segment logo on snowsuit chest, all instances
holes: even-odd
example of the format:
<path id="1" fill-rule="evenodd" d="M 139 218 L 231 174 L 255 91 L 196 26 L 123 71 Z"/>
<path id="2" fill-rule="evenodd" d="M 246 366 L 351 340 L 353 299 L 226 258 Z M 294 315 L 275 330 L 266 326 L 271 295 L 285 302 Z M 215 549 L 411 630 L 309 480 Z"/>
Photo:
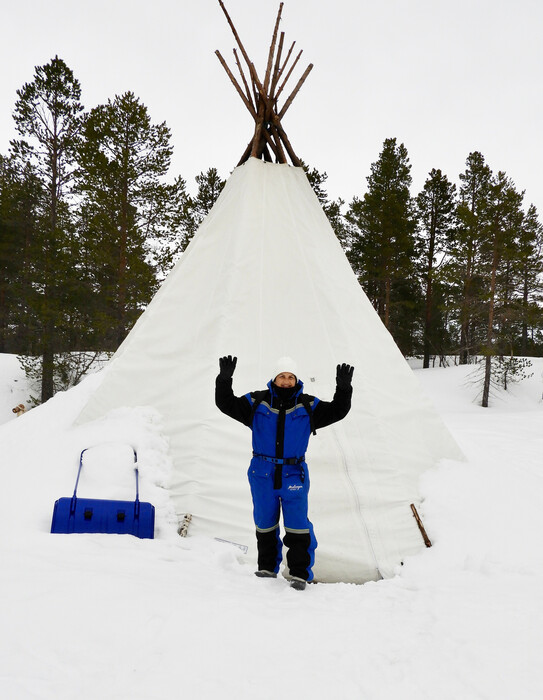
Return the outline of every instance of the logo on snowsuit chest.
<path id="1" fill-rule="evenodd" d="M 301 485 L 289 485 L 287 489 L 287 490 L 292 491 L 296 491 L 301 489 L 304 487 Z"/>

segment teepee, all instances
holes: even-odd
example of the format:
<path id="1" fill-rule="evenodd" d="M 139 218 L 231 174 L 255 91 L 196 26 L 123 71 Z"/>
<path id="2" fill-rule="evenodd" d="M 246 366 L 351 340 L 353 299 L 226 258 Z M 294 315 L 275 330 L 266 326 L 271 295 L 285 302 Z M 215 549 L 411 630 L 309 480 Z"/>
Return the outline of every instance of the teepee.
<path id="1" fill-rule="evenodd" d="M 418 482 L 420 474 L 444 458 L 460 458 L 460 451 L 420 389 L 415 377 L 363 292 L 287 138 L 281 120 L 303 78 L 280 110 L 277 104 L 293 66 L 287 70 L 293 47 L 282 61 L 283 32 L 277 40 L 281 6 L 275 26 L 265 77 L 261 82 L 231 24 L 250 75 L 247 81 L 235 50 L 242 86 L 218 55 L 255 121 L 255 133 L 222 193 L 181 258 L 104 371 L 103 381 L 82 411 L 79 422 L 95 419 L 120 406 L 151 405 L 160 411 L 170 443 L 173 471 L 170 490 L 180 522 L 188 513 L 193 517 L 187 534 L 208 536 L 237 544 L 255 562 L 256 558 L 250 495 L 246 477 L 251 447 L 251 431 L 220 413 L 214 403 L 214 383 L 220 355 L 231 354 L 239 357 L 233 388 L 237 395 L 266 386 L 277 358 L 287 355 L 295 359 L 307 393 L 330 400 L 334 392 L 336 363 L 345 362 L 355 365 L 353 405 L 347 418 L 313 436 L 307 456 L 311 477 L 310 514 L 319 543 L 314 570 L 316 581 L 362 582 L 392 576 L 405 557 L 420 551 L 425 544 L 410 504 L 419 505 Z"/>

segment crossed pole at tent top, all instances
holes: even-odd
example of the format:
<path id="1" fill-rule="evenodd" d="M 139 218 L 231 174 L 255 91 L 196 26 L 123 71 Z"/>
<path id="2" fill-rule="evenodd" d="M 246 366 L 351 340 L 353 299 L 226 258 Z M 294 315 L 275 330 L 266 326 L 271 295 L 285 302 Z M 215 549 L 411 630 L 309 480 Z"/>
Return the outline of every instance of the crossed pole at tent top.
<path id="1" fill-rule="evenodd" d="M 292 43 L 283 62 L 282 57 L 285 33 L 281 32 L 278 39 L 278 30 L 284 2 L 280 3 L 269 50 L 264 82 L 260 80 L 254 65 L 248 55 L 222 0 L 218 0 L 234 35 L 237 44 L 249 72 L 248 82 L 236 48 L 233 49 L 234 58 L 241 80 L 241 84 L 236 78 L 219 51 L 214 51 L 249 112 L 255 121 L 255 131 L 238 164 L 242 164 L 250 157 L 262 158 L 268 162 L 288 163 L 287 154 L 294 166 L 300 166 L 301 162 L 295 153 L 285 131 L 282 126 L 281 121 L 313 67 L 310 63 L 280 109 L 278 105 L 278 101 L 302 54 L 301 49 L 289 67 L 296 41 Z"/>

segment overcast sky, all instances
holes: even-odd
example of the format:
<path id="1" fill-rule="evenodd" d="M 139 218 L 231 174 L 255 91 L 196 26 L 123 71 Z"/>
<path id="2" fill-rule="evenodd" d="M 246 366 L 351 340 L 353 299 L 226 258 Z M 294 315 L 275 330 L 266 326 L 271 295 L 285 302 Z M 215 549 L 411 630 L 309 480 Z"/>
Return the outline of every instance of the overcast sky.
<path id="1" fill-rule="evenodd" d="M 504 170 L 521 190 L 526 190 L 525 204 L 534 203 L 543 212 L 542 146 L 543 0 L 285 0 L 281 29 L 304 50 L 299 73 L 311 62 L 315 67 L 284 120 L 284 126 L 298 155 L 311 165 L 328 172 L 328 194 L 349 200 L 364 193 L 371 163 L 377 159 L 385 138 L 395 137 L 406 145 L 412 165 L 413 195 L 421 189 L 431 168 L 441 168 L 455 184 L 470 151 L 481 150 L 493 171 Z M 171 173 L 183 175 L 194 192 L 193 176 L 214 165 L 224 177 L 233 169 L 253 132 L 252 120 L 213 53 L 218 48 L 231 64 L 234 39 L 216 0 L 0 0 L 2 36 L 0 43 L 0 152 L 5 154 L 15 133 L 12 116 L 18 88 L 32 80 L 35 66 L 45 64 L 57 54 L 69 65 L 82 85 L 84 106 L 90 108 L 126 91 L 133 91 L 148 108 L 154 122 L 167 121 L 175 149 Z M 273 0 L 224 0 L 249 54 L 262 75 L 279 1 Z"/>

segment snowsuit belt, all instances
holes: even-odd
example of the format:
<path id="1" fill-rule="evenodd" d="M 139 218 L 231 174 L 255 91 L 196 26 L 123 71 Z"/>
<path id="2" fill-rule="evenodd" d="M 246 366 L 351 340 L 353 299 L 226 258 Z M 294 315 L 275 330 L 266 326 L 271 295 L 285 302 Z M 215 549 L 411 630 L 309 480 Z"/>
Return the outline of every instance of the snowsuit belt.
<path id="1" fill-rule="evenodd" d="M 297 458 L 279 458 L 271 457 L 253 452 L 253 456 L 278 465 L 296 465 L 302 463 L 305 459 L 305 455 L 301 457 Z"/>

